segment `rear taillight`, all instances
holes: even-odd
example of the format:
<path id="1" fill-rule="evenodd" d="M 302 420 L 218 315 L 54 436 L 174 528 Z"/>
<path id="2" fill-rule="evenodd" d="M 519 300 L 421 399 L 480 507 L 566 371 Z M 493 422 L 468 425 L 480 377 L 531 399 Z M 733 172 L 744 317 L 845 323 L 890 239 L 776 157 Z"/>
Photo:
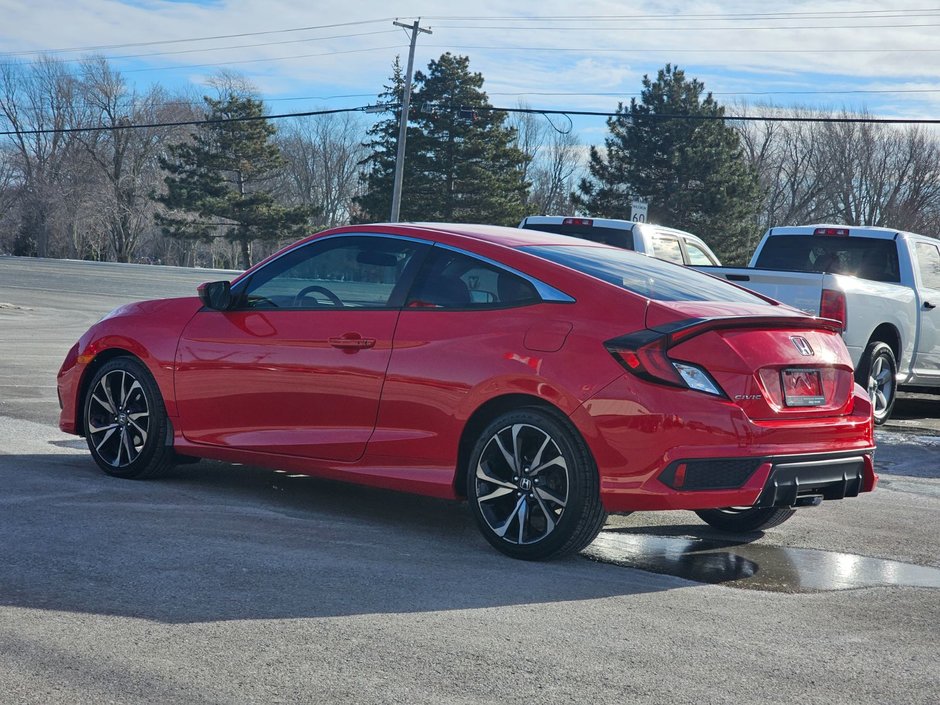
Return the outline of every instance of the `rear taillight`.
<path id="1" fill-rule="evenodd" d="M 849 237 L 850 233 L 848 228 L 816 228 L 813 235 L 820 236 Z"/>
<path id="2" fill-rule="evenodd" d="M 845 293 L 839 290 L 827 289 L 823 289 L 821 294 L 820 305 L 820 317 L 839 321 L 842 325 L 842 330 L 845 331 L 847 327 L 847 309 Z"/>
<path id="3" fill-rule="evenodd" d="M 593 219 L 577 218 L 564 218 L 561 225 L 570 226 L 580 226 L 593 227 Z"/>
<path id="4" fill-rule="evenodd" d="M 699 391 L 718 396 L 726 396 L 719 386 L 703 368 L 690 363 L 671 359 L 667 353 L 668 336 L 652 331 L 645 331 L 607 341 L 604 346 L 624 368 L 632 374 L 648 381 Z"/>

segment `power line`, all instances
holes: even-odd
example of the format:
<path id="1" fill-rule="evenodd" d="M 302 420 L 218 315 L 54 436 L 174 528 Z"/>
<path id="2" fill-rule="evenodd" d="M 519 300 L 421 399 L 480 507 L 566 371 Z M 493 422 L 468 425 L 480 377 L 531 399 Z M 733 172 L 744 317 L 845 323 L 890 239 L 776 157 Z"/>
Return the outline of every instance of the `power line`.
<path id="1" fill-rule="evenodd" d="M 609 14 L 591 15 L 541 15 L 537 18 L 514 16 L 459 16 L 451 15 L 425 16 L 425 20 L 464 21 L 521 21 L 535 19 L 546 21 L 568 22 L 585 19 L 629 19 L 633 20 L 652 19 L 673 19 L 677 18 L 706 20 L 711 18 L 747 20 L 754 19 L 833 18 L 853 18 L 857 16 L 874 18 L 900 16 L 931 16 L 940 12 L 940 7 L 903 10 L 899 9 L 883 10 L 811 11 L 795 11 L 791 12 L 781 11 L 764 13 L 687 13 L 642 14 L 613 15 Z"/>
<path id="2" fill-rule="evenodd" d="M 0 131 L 0 136 L 52 134 L 62 134 L 166 127 L 193 126 L 264 120 L 271 120 L 354 112 L 385 112 L 400 109 L 400 104 L 381 104 L 352 107 L 257 116 L 251 116 L 217 119 L 205 119 L 136 124 L 129 123 L 107 126 L 82 127 Z M 940 125 L 940 119 L 855 117 L 805 116 L 719 115 L 659 114 L 653 113 L 642 116 L 646 120 L 676 120 L 714 122 L 781 122 L 851 124 Z M 434 106 L 440 110 L 514 113 L 544 115 L 611 117 L 621 117 L 630 118 L 629 113 L 620 112 L 510 107 L 451 105 L 453 106 Z"/>
<path id="3" fill-rule="evenodd" d="M 888 48 L 866 49 L 812 49 L 804 48 L 782 49 L 747 48 L 679 48 L 647 46 L 637 46 L 629 48 L 608 48 L 569 46 L 526 46 L 504 45 L 450 45 L 425 45 L 429 48 L 457 50 L 525 51 L 558 53 L 563 52 L 574 52 L 580 54 L 603 53 L 636 54 L 656 52 L 703 54 L 727 53 L 742 54 L 760 53 L 783 54 L 864 54 L 894 53 L 931 53 L 940 52 L 940 48 Z"/>
<path id="4" fill-rule="evenodd" d="M 769 91 L 708 91 L 714 96 L 734 97 L 739 96 L 811 95 L 848 95 L 865 94 L 880 95 L 903 94 L 933 94 L 940 93 L 940 88 L 935 89 L 869 89 L 835 90 L 791 90 Z M 489 96 L 521 97 L 528 96 L 553 97 L 575 97 L 580 96 L 603 97 L 613 97 L 625 100 L 642 97 L 637 93 L 576 91 L 572 92 L 560 91 L 556 92 L 540 91 L 486 91 Z M 373 98 L 375 93 L 360 93 L 358 94 L 338 94 L 322 96 L 303 96 L 267 97 L 262 100 L 266 103 L 335 100 L 354 98 Z M 204 100 L 170 100 L 150 103 L 148 105 L 169 106 L 173 105 L 204 106 Z M 21 106 L 16 106 L 21 112 L 25 109 Z M 350 110 L 360 110 L 360 108 L 353 108 Z"/>
<path id="5" fill-rule="evenodd" d="M 84 132 L 96 132 L 153 128 L 205 125 L 280 119 L 365 111 L 370 105 L 348 108 L 342 108 L 258 116 L 244 116 L 216 119 L 185 120 L 148 123 L 124 123 L 106 126 L 100 126 L 0 131 L 0 136 L 26 135 L 65 134 Z"/>
<path id="6" fill-rule="evenodd" d="M 465 16 L 445 15 L 426 17 L 430 19 L 460 22 L 465 21 L 482 21 L 486 22 L 505 21 L 517 23 L 533 22 L 584 22 L 600 20 L 606 23 L 596 29 L 610 29 L 610 20 L 651 21 L 667 19 L 749 21 L 755 19 L 773 20 L 816 19 L 863 19 L 882 20 L 888 18 L 938 17 L 940 8 L 921 8 L 910 10 L 833 11 L 817 11 L 754 13 L 690 13 L 566 15 L 531 17 L 509 16 Z M 19 56 L 96 51 L 136 47 L 154 46 L 257 36 L 262 36 L 382 23 L 398 18 L 387 17 L 366 20 L 271 30 L 148 41 L 5 52 L 0 52 L 0 56 Z M 816 27 L 774 27 L 766 29 L 810 29 L 924 27 L 937 26 L 924 24 L 901 25 L 855 25 L 845 26 L 831 25 Z M 496 26 L 490 25 L 476 26 L 459 24 L 455 25 L 437 25 L 441 27 L 469 29 L 538 29 L 533 25 Z M 683 28 L 672 25 L 661 28 L 644 27 L 643 31 L 658 30 L 687 30 L 702 31 L 702 26 Z M 271 43 L 272 44 L 311 41 L 318 38 Z M 267 44 L 229 46 L 236 49 Z M 763 29 L 734 27 L 735 32 L 742 29 Z M 145 54 L 117 58 L 136 58 Z M 707 27 L 703 29 L 716 30 L 724 28 Z M 595 29 L 591 28 L 573 28 L 569 26 L 565 29 Z M 188 51 L 210 51 L 197 49 Z M 552 30 L 558 27 L 545 27 Z"/>
<path id="7" fill-rule="evenodd" d="M 940 119 L 882 118 L 859 117 L 765 116 L 743 115 L 739 116 L 721 115 L 653 114 L 642 115 L 644 119 L 668 120 L 742 122 L 794 122 L 860 124 L 889 124 L 940 125 Z M 505 108 L 492 107 L 460 106 L 452 109 L 537 114 L 547 114 L 613 117 L 630 117 L 628 113 L 619 112 L 585 111 L 553 109 Z"/>
<path id="8" fill-rule="evenodd" d="M 134 47 L 181 43 L 266 35 L 305 31 L 371 24 L 389 21 L 394 18 L 382 18 L 378 19 L 285 29 L 230 34 L 155 41 L 76 47 L 22 51 L 18 52 L 0 52 L 0 56 L 7 56 L 83 52 Z"/>
<path id="9" fill-rule="evenodd" d="M 620 29 L 635 29 L 644 32 L 671 32 L 675 31 L 705 33 L 724 31 L 738 32 L 745 31 L 782 31 L 805 30 L 866 29 L 925 28 L 940 26 L 935 23 L 880 24 L 844 25 L 796 25 L 774 26 L 732 26 L 726 27 L 694 25 L 690 26 L 646 26 L 638 27 L 633 24 L 621 25 L 607 23 L 603 25 L 577 26 L 568 25 L 563 28 L 565 32 L 572 31 L 606 31 Z M 533 31 L 561 31 L 561 27 L 542 25 L 515 25 L 511 26 L 489 25 L 464 25 L 436 24 L 437 28 L 500 30 Z"/>
<path id="10" fill-rule="evenodd" d="M 940 93 L 940 88 L 934 89 L 857 89 L 835 90 L 780 90 L 758 91 L 707 91 L 714 96 L 763 96 L 786 95 L 845 95 L 866 94 L 880 95 L 903 94 L 929 94 Z M 509 91 L 486 91 L 489 96 L 534 96 L 557 97 L 590 96 L 632 98 L 639 98 L 640 94 L 631 94 L 620 92 L 558 92 L 524 91 L 515 92 Z M 287 98 L 273 100 L 293 100 Z"/>
<path id="11" fill-rule="evenodd" d="M 121 55 L 110 55 L 103 57 L 109 61 L 167 56 L 229 50 L 234 49 L 251 48 L 313 42 L 344 38 L 351 38 L 392 33 L 396 30 L 383 30 L 379 31 L 337 35 L 273 42 L 268 42 L 196 49 L 191 49 L 163 52 L 154 52 L 141 54 Z M 67 59 L 54 57 L 54 61 L 66 63 L 78 60 L 79 59 Z M 0 62 L 0 66 L 13 65 L 17 62 Z"/>
<path id="12" fill-rule="evenodd" d="M 899 17 L 933 17 L 940 13 L 940 8 L 923 8 L 910 10 L 832 11 L 817 11 L 757 13 L 688 13 L 601 15 L 565 15 L 530 17 L 508 16 L 465 16 L 445 15 L 425 17 L 430 20 L 461 21 L 498 21 L 529 22 L 535 19 L 540 22 L 563 22 L 599 20 L 645 20 L 674 19 L 707 20 L 711 18 L 727 20 L 824 18 L 864 18 L 881 19 Z M 261 36 L 382 23 L 398 18 L 386 17 L 366 20 L 272 30 L 192 37 L 142 42 L 133 42 L 5 52 L 0 52 L 0 56 L 18 56 L 95 51 L 237 38 L 255 36 Z"/>
<path id="13" fill-rule="evenodd" d="M 390 45 L 386 46 L 318 53 L 271 58 L 235 60 L 231 61 L 197 64 L 139 68 L 122 70 L 122 73 L 135 73 L 155 71 L 163 71 L 200 68 L 209 68 L 219 66 L 236 65 L 300 59 L 331 56 L 406 48 L 402 45 Z"/>

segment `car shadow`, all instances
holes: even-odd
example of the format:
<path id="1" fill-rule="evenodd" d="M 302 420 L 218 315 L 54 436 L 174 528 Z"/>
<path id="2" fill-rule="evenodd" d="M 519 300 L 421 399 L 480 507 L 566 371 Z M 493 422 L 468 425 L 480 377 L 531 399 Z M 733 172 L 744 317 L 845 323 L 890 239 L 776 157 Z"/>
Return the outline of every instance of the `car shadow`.
<path id="1" fill-rule="evenodd" d="M 577 556 L 552 562 L 524 562 L 510 559 L 493 550 L 479 533 L 465 504 L 275 473 L 269 470 L 212 462 L 179 467 L 163 480 L 140 482 L 112 478 L 101 473 L 86 454 L 66 448 L 54 455 L 0 455 L 0 479 L 5 489 L 0 499 L 0 562 L 0 605 L 132 617 L 168 623 L 187 623 L 226 620 L 304 618 L 491 608 L 512 605 L 599 599 L 668 590 L 689 585 L 677 578 L 592 562 Z"/>

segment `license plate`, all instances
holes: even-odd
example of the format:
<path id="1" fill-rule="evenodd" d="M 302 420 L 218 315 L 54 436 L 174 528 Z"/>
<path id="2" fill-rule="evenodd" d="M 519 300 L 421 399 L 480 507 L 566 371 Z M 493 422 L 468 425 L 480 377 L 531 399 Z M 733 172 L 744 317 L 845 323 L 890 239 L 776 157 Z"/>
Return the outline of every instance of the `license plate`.
<path id="1" fill-rule="evenodd" d="M 820 371 L 813 369 L 791 368 L 782 371 L 782 385 L 786 406 L 791 407 L 818 406 L 825 404 L 825 399 Z"/>

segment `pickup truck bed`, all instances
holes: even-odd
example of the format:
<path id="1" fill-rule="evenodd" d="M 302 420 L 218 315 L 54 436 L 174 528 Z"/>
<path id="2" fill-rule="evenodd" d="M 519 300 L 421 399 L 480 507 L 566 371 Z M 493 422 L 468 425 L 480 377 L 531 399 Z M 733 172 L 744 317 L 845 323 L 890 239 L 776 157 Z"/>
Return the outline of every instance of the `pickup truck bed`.
<path id="1" fill-rule="evenodd" d="M 882 423 L 890 417 L 898 385 L 940 389 L 940 310 L 933 312 L 940 301 L 940 240 L 885 228 L 813 225 L 771 229 L 764 235 L 747 268 L 705 267 L 696 268 L 814 315 L 841 320 L 844 328 L 843 337 L 856 367 L 856 380 L 866 388 L 875 403 L 875 423 Z"/>

